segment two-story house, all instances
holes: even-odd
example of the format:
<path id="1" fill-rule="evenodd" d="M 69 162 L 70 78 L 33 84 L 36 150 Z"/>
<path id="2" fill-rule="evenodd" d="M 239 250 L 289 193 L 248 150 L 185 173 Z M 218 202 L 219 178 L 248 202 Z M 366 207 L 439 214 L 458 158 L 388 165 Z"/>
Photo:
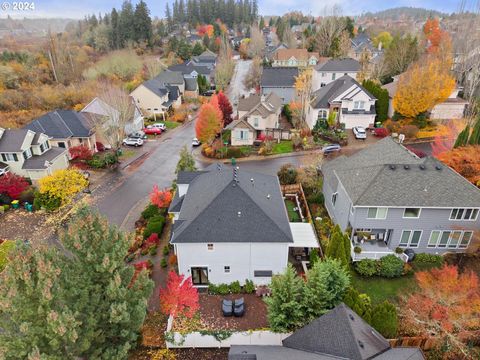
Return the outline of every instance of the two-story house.
<path id="1" fill-rule="evenodd" d="M 282 49 L 277 49 L 273 55 L 272 62 L 272 67 L 301 67 L 314 66 L 318 63 L 320 59 L 320 55 L 316 52 L 310 52 L 305 49 L 289 49 L 286 48 Z"/>
<path id="2" fill-rule="evenodd" d="M 273 92 L 282 100 L 282 104 L 287 104 L 296 99 L 295 81 L 299 74 L 298 68 L 294 67 L 265 67 L 263 70 L 260 83 L 261 93 L 263 95 L 267 95 Z"/>
<path id="3" fill-rule="evenodd" d="M 361 67 L 359 62 L 357 60 L 350 58 L 344 58 L 340 59 L 330 59 L 324 62 L 320 62 L 315 66 L 315 70 L 312 76 L 312 90 L 314 91 L 336 80 L 345 75 L 348 75 L 353 78 L 356 79 Z"/>
<path id="4" fill-rule="evenodd" d="M 13 130 L 0 128 L 0 168 L 4 169 L 7 168 L 13 173 L 29 178 L 34 181 L 51 174 L 53 171 L 67 168 L 69 165 L 66 148 L 52 147 L 48 136 L 42 133 L 37 133 L 28 129 L 17 129 Z"/>
<path id="5" fill-rule="evenodd" d="M 279 121 L 282 108 L 282 100 L 273 92 L 267 95 L 252 94 L 248 97 L 239 99 L 237 110 L 238 119 L 230 123 L 225 129 L 231 130 L 231 143 L 233 146 L 252 145 L 255 140 L 268 129 L 275 129 L 279 128 Z"/>
<path id="6" fill-rule="evenodd" d="M 23 128 L 38 133 L 42 133 L 48 136 L 51 145 L 67 149 L 82 145 L 94 152 L 96 151 L 96 141 L 95 125 L 89 116 L 84 113 L 71 110 L 56 110 L 45 114 L 40 117 L 35 119 Z"/>
<path id="7" fill-rule="evenodd" d="M 480 228 L 480 190 L 449 167 L 432 157 L 420 158 L 395 141 L 391 137 L 387 137 L 349 157 L 341 156 L 323 165 L 321 169 L 324 177 L 323 188 L 325 199 L 325 205 L 334 223 L 339 225 L 343 231 L 350 231 L 352 244 L 352 257 L 354 261 L 366 258 L 376 258 L 395 253 L 396 248 L 409 249 L 419 253 L 443 254 L 449 252 L 464 252 L 478 235 Z M 354 253 L 354 247 L 359 247 L 362 253 Z"/>
<path id="8" fill-rule="evenodd" d="M 323 87 L 320 88 L 312 94 L 312 99 L 307 110 L 306 121 L 309 127 L 313 129 L 318 121 L 326 121 L 329 117 L 331 113 L 335 113 L 335 122 L 345 124 L 345 128 L 349 129 L 359 125 L 367 128 L 374 124 L 376 112 L 375 107 L 376 98 L 354 79 L 347 75 L 345 75 Z"/>
<path id="9" fill-rule="evenodd" d="M 142 83 L 134 90 L 130 94 L 135 101 L 135 104 L 146 114 L 150 116 L 155 116 L 157 115 L 164 116 L 168 111 L 181 105 L 181 96 L 185 90 L 185 80 L 182 73 L 178 71 L 170 71 L 166 70 L 155 77 Z"/>

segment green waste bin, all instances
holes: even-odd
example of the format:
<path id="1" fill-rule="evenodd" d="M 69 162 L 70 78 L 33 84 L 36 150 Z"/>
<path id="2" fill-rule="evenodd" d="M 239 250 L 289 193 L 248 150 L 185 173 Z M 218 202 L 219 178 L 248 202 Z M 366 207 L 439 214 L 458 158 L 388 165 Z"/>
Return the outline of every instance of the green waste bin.
<path id="1" fill-rule="evenodd" d="M 18 209 L 20 205 L 18 200 L 13 200 L 11 204 L 13 209 Z"/>

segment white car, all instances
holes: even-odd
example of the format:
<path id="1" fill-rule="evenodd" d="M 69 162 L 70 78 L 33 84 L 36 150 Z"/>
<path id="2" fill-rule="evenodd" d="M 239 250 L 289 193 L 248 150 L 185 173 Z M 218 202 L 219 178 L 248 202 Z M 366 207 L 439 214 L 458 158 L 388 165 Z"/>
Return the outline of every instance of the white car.
<path id="1" fill-rule="evenodd" d="M 6 167 L 0 168 L 0 176 L 2 176 L 8 173 L 9 172 L 9 168 L 7 165 Z"/>
<path id="2" fill-rule="evenodd" d="M 134 138 L 128 137 L 123 140 L 123 145 L 128 146 L 136 146 L 134 147 L 142 146 L 144 142 L 143 139 L 139 138 Z"/>
<path id="3" fill-rule="evenodd" d="M 147 126 L 147 128 L 158 128 L 162 130 L 162 131 L 166 131 L 167 129 L 166 125 L 163 123 L 157 123 Z"/>
<path id="4" fill-rule="evenodd" d="M 199 146 L 200 144 L 201 146 L 201 143 L 197 138 L 193 138 L 192 142 L 192 146 L 195 147 Z"/>
<path id="5" fill-rule="evenodd" d="M 365 140 L 367 137 L 366 129 L 364 127 L 358 126 L 357 127 L 353 127 L 353 129 L 352 129 L 356 139 L 361 139 Z"/>

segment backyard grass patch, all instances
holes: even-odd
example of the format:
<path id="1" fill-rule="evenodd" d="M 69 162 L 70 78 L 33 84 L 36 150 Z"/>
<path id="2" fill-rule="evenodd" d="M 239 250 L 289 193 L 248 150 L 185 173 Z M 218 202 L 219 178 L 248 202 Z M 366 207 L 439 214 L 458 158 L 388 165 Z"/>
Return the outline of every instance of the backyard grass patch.
<path id="1" fill-rule="evenodd" d="M 166 121 L 164 122 L 168 130 L 169 129 L 173 129 L 179 126 L 180 124 L 179 122 L 171 121 Z"/>
<path id="2" fill-rule="evenodd" d="M 351 273 L 352 285 L 361 293 L 366 293 L 371 299 L 373 304 L 379 303 L 388 300 L 394 302 L 396 302 L 400 296 L 406 295 L 412 292 L 416 289 L 416 283 L 414 275 L 405 275 L 401 277 L 391 279 L 375 276 L 369 278 L 363 277 L 358 274 L 352 268 Z"/>
<path id="3" fill-rule="evenodd" d="M 275 143 L 272 148 L 272 154 L 281 154 L 293 152 L 293 144 L 291 140 L 285 140 L 287 141 L 282 141 L 279 143 Z"/>
<path id="4" fill-rule="evenodd" d="M 289 218 L 290 222 L 301 222 L 301 220 L 298 211 L 294 210 L 294 209 L 296 206 L 296 204 L 291 200 L 286 199 L 285 202 Z"/>

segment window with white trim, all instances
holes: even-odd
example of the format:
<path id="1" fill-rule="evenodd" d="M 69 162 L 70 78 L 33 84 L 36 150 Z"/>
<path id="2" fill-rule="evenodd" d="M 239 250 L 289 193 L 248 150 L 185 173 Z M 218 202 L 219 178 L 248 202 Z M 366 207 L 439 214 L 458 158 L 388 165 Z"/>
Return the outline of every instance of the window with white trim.
<path id="1" fill-rule="evenodd" d="M 421 210 L 420 208 L 405 208 L 403 217 L 406 218 L 419 218 Z"/>
<path id="2" fill-rule="evenodd" d="M 419 244 L 422 232 L 421 230 L 403 230 L 399 245 L 399 247 L 408 247 L 415 248 L 419 246 Z"/>
<path id="3" fill-rule="evenodd" d="M 368 208 L 367 219 L 385 219 L 387 215 L 388 208 L 382 207 L 376 207 L 374 208 Z"/>
<path id="4" fill-rule="evenodd" d="M 328 110 L 324 109 L 320 109 L 318 113 L 318 115 L 317 119 L 319 119 L 323 120 L 328 118 Z"/>
<path id="5" fill-rule="evenodd" d="M 239 130 L 238 133 L 238 139 L 243 140 L 247 140 L 248 138 L 248 130 Z"/>
<path id="6" fill-rule="evenodd" d="M 259 125 L 259 119 L 260 118 L 256 117 L 253 119 L 254 123 L 254 127 L 258 127 Z"/>
<path id="7" fill-rule="evenodd" d="M 440 248 L 459 249 L 463 249 L 467 248 L 473 236 L 473 231 L 447 230 L 442 231 L 440 230 L 435 230 L 431 232 L 427 247 L 430 248 Z"/>
<path id="8" fill-rule="evenodd" d="M 331 199 L 333 206 L 335 206 L 337 198 L 338 193 L 336 192 L 332 194 L 332 198 Z"/>
<path id="9" fill-rule="evenodd" d="M 207 246 L 207 250 L 212 251 L 214 250 L 214 244 L 212 243 L 208 243 Z"/>
<path id="10" fill-rule="evenodd" d="M 354 109 L 364 109 L 365 105 L 365 101 L 354 101 Z"/>
<path id="11" fill-rule="evenodd" d="M 26 160 L 32 157 L 32 153 L 31 148 L 29 148 L 24 151 L 23 151 L 22 155 L 25 160 Z"/>
<path id="12" fill-rule="evenodd" d="M 18 161 L 18 159 L 17 154 L 13 153 L 3 153 L 2 155 L 1 153 L 2 160 L 5 162 L 14 162 Z"/>
<path id="13" fill-rule="evenodd" d="M 224 266 L 224 273 L 230 273 L 230 266 Z"/>
<path id="14" fill-rule="evenodd" d="M 336 73 L 332 73 L 332 80 L 335 80 L 336 78 Z"/>
<path id="15" fill-rule="evenodd" d="M 479 209 L 468 208 L 462 209 L 464 208 L 453 208 L 450 215 L 450 220 L 461 220 L 472 221 L 476 220 L 479 212 Z"/>

